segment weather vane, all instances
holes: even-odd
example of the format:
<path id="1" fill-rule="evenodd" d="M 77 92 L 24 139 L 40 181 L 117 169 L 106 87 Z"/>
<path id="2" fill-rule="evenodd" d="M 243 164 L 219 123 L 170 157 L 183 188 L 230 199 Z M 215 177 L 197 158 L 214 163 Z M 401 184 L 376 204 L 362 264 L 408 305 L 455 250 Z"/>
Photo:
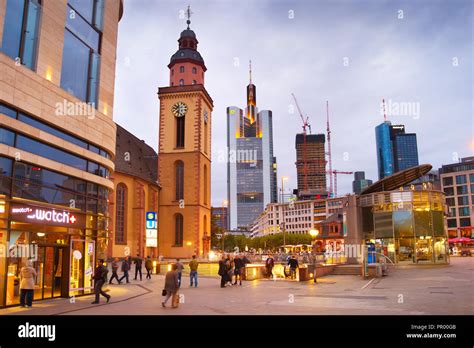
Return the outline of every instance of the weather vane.
<path id="1" fill-rule="evenodd" d="M 188 7 L 186 11 L 187 19 L 188 17 L 187 22 L 187 28 L 189 31 L 190 27 L 189 26 L 191 22 L 190 19 L 190 18 L 193 13 L 192 11 L 191 13 L 190 5 L 188 5 Z"/>

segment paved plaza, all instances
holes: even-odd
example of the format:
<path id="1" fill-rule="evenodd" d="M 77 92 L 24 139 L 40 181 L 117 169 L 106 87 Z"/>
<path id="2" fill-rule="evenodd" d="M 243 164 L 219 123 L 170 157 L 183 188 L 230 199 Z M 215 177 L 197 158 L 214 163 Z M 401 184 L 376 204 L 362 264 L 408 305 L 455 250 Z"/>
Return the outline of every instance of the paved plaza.
<path id="1" fill-rule="evenodd" d="M 391 267 L 388 276 L 371 280 L 365 280 L 358 276 L 340 275 L 330 275 L 319 279 L 317 285 L 312 282 L 302 282 L 262 280 L 243 282 L 243 286 L 234 286 L 223 289 L 219 288 L 219 279 L 212 277 L 200 277 L 198 288 L 189 288 L 189 278 L 184 276 L 181 291 L 181 305 L 176 309 L 161 307 L 164 275 L 154 275 L 152 280 L 134 281 L 130 284 L 107 286 L 113 299 L 107 305 L 102 297 L 100 305 L 92 305 L 93 296 L 85 296 L 76 298 L 74 303 L 67 299 L 59 299 L 37 302 L 31 310 L 17 307 L 0 310 L 0 315 L 90 315 L 97 314 L 110 315 L 114 314 L 155 315 L 205 315 L 250 314 L 266 315 L 289 314 L 302 315 L 335 314 L 354 315 L 379 314 L 383 315 L 474 314 L 474 295 L 473 291 L 474 269 L 474 257 L 451 258 L 451 264 L 446 266 L 425 266 Z"/>

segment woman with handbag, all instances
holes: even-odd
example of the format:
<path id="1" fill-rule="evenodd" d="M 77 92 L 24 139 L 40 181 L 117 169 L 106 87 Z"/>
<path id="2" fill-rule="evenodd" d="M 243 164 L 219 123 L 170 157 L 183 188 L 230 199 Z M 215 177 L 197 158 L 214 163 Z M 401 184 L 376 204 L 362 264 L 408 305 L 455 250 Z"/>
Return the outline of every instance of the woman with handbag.
<path id="1" fill-rule="evenodd" d="M 172 307 L 175 308 L 178 306 L 179 301 L 176 301 L 178 296 L 178 291 L 179 287 L 177 265 L 173 263 L 172 270 L 166 273 L 165 280 L 165 285 L 162 294 L 166 299 L 162 302 L 162 306 L 166 308 L 166 304 L 170 297 L 172 297 Z"/>

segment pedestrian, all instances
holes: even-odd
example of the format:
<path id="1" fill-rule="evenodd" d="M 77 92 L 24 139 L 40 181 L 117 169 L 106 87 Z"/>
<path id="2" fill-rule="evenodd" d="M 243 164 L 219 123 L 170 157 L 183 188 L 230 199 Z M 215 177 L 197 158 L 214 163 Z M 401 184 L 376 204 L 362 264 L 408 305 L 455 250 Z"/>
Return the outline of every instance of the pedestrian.
<path id="1" fill-rule="evenodd" d="M 166 304 L 170 297 L 171 299 L 172 297 L 172 307 L 175 308 L 177 307 L 176 302 L 176 298 L 179 287 L 178 274 L 177 268 L 178 270 L 177 264 L 173 264 L 172 266 L 172 270 L 167 272 L 165 278 L 165 284 L 163 292 L 163 296 L 166 296 L 164 301 L 162 302 L 162 306 L 166 308 Z"/>
<path id="2" fill-rule="evenodd" d="M 226 270 L 225 257 L 224 254 L 219 262 L 218 276 L 219 275 L 221 276 L 221 280 L 220 285 L 221 283 L 221 288 L 225 288 L 226 280 L 227 276 L 226 275 Z"/>
<path id="3" fill-rule="evenodd" d="M 107 304 L 110 300 L 111 296 L 105 293 L 102 289 L 102 288 L 107 279 L 108 268 L 104 265 L 104 260 L 100 259 L 97 267 L 94 273 L 94 274 L 93 278 L 95 282 L 94 287 L 95 297 L 95 301 L 90 304 L 99 304 L 100 300 L 100 295 L 104 296 L 107 300 Z"/>
<path id="4" fill-rule="evenodd" d="M 37 275 L 36 270 L 32 266 L 32 261 L 28 260 L 25 265 L 21 268 L 20 273 L 20 280 L 21 278 L 20 287 L 20 307 L 26 307 L 31 308 L 32 306 L 34 292 L 35 278 Z"/>
<path id="5" fill-rule="evenodd" d="M 196 288 L 198 285 L 198 274 L 197 270 L 199 265 L 199 263 L 196 259 L 196 255 L 194 255 L 193 254 L 192 259 L 189 264 L 190 270 L 190 287 L 194 286 L 193 285 L 193 281 L 194 279 L 194 284 Z"/>
<path id="6" fill-rule="evenodd" d="M 125 278 L 127 283 L 130 283 L 129 278 L 129 273 L 130 267 L 129 256 L 127 256 L 122 262 L 121 269 L 123 273 L 123 275 L 119 280 L 119 284 L 121 283 L 124 278 Z"/>
<path id="7" fill-rule="evenodd" d="M 239 280 L 240 284 L 241 287 L 242 283 L 242 272 L 245 267 L 245 265 L 243 259 L 238 256 L 240 255 L 236 255 L 234 259 L 234 270 L 235 282 L 232 284 L 237 285 L 237 281 Z"/>
<path id="8" fill-rule="evenodd" d="M 271 254 L 267 257 L 267 258 L 265 262 L 266 272 L 266 273 L 267 278 L 273 278 L 273 274 L 272 271 L 274 267 L 274 260 Z"/>
<path id="9" fill-rule="evenodd" d="M 294 255 L 289 259 L 288 264 L 290 267 L 290 275 L 291 279 L 296 279 L 296 271 L 299 266 L 298 263 L 298 261 Z"/>
<path id="10" fill-rule="evenodd" d="M 145 268 L 147 272 L 146 279 L 151 279 L 151 274 L 153 267 L 152 263 L 151 258 L 150 256 L 147 256 L 147 258 L 145 262 Z"/>
<path id="11" fill-rule="evenodd" d="M 182 272 L 184 268 L 184 265 L 181 263 L 179 258 L 177 258 L 176 261 L 177 261 L 176 264 L 178 275 L 178 281 L 179 287 L 181 286 L 181 282 Z"/>
<path id="12" fill-rule="evenodd" d="M 112 275 L 109 281 L 109 284 L 112 284 L 112 280 L 115 279 L 117 280 L 118 284 L 121 284 L 120 279 L 119 281 L 117 270 L 118 272 L 119 264 L 119 259 L 116 257 L 112 263 Z"/>
<path id="13" fill-rule="evenodd" d="M 142 265 L 143 261 L 139 254 L 137 254 L 137 256 L 134 261 L 135 265 L 135 276 L 134 280 L 137 280 L 137 276 L 139 273 L 140 277 L 140 281 L 142 281 Z"/>
<path id="14" fill-rule="evenodd" d="M 229 254 L 228 256 L 227 254 L 226 263 L 225 261 L 226 267 L 226 285 L 228 282 L 230 286 L 232 286 L 233 268 L 234 264 L 232 259 Z"/>

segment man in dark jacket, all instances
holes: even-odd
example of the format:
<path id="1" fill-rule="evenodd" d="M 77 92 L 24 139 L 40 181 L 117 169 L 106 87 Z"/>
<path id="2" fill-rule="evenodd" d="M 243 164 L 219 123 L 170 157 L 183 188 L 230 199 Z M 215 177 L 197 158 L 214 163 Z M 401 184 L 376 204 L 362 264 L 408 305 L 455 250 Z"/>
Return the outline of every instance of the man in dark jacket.
<path id="1" fill-rule="evenodd" d="M 294 255 L 289 259 L 288 264 L 290 267 L 290 275 L 292 279 L 296 279 L 296 271 L 299 265 L 298 266 L 298 261 Z"/>
<path id="2" fill-rule="evenodd" d="M 119 280 L 119 284 L 125 278 L 127 283 L 131 283 L 129 281 L 129 275 L 128 273 L 130 269 L 130 265 L 129 256 L 128 256 L 122 261 L 122 265 L 121 269 L 123 273 L 123 275 Z"/>
<path id="3" fill-rule="evenodd" d="M 105 293 L 102 289 L 102 288 L 104 284 L 107 280 L 107 276 L 108 270 L 106 266 L 104 266 L 104 260 L 100 259 L 97 267 L 95 270 L 93 278 L 95 282 L 94 290 L 95 292 L 95 301 L 91 303 L 94 304 L 99 304 L 100 300 L 100 295 L 104 296 L 107 300 L 107 304 L 110 300 L 111 296 Z"/>
<path id="4" fill-rule="evenodd" d="M 137 258 L 136 256 L 134 263 L 135 263 L 135 276 L 134 280 L 137 280 L 137 276 L 139 273 L 140 277 L 140 281 L 142 281 L 142 265 L 143 261 L 139 254 L 137 254 Z"/>
<path id="5" fill-rule="evenodd" d="M 153 264 L 150 256 L 147 256 L 147 258 L 145 262 L 145 268 L 147 272 L 146 279 L 151 279 L 151 275 L 153 267 Z"/>
<path id="6" fill-rule="evenodd" d="M 272 271 L 274 267 L 274 260 L 272 256 L 273 255 L 269 255 L 266 260 L 265 262 L 266 272 L 266 276 L 269 278 L 273 278 L 273 274 Z"/>
<path id="7" fill-rule="evenodd" d="M 245 267 L 245 265 L 243 259 L 238 256 L 240 255 L 236 255 L 234 259 L 234 268 L 235 282 L 232 284 L 237 285 L 237 281 L 239 278 L 240 284 L 241 287 L 242 283 L 242 273 Z"/>
<path id="8" fill-rule="evenodd" d="M 225 256 L 222 256 L 221 260 L 219 262 L 219 268 L 218 273 L 221 277 L 221 288 L 225 288 L 226 281 L 227 277 L 227 272 L 225 260 Z"/>
<path id="9" fill-rule="evenodd" d="M 117 258 L 116 257 L 112 263 L 112 276 L 109 281 L 109 284 L 112 284 L 112 280 L 115 279 L 116 279 L 119 284 L 121 284 L 120 283 L 117 272 L 118 271 L 119 263 L 119 259 Z"/>

